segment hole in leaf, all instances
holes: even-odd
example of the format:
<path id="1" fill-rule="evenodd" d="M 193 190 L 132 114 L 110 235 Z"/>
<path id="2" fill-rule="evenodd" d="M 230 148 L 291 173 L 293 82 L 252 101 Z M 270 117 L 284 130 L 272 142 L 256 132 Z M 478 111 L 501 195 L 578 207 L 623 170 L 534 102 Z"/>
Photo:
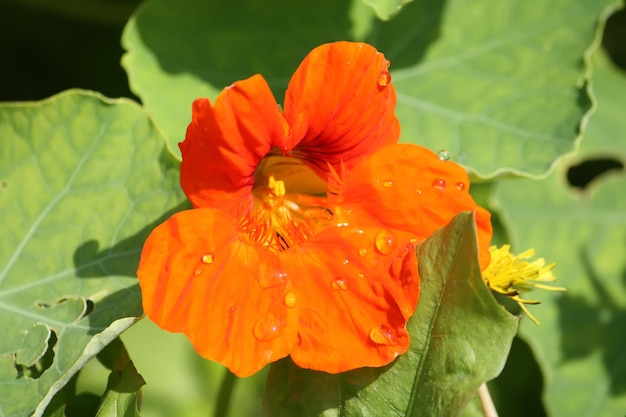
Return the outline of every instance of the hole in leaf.
<path id="1" fill-rule="evenodd" d="M 47 347 L 45 353 L 32 365 L 28 366 L 16 363 L 15 366 L 18 378 L 24 377 L 26 378 L 37 379 L 52 365 L 54 358 L 54 347 L 58 340 L 55 330 L 50 330 L 50 335 L 47 341 Z"/>
<path id="2" fill-rule="evenodd" d="M 611 58 L 615 64 L 625 70 L 626 70 L 626 49 L 624 41 L 626 38 L 626 9 L 622 9 L 614 13 L 607 19 L 603 39 L 603 45 Z"/>
<path id="3" fill-rule="evenodd" d="M 567 172 L 567 181 L 573 186 L 584 190 L 592 182 L 605 173 L 616 170 L 624 170 L 624 165 L 622 162 L 615 159 L 607 158 L 600 158 L 596 159 L 590 159 L 583 161 L 578 164 L 570 166 Z"/>
<path id="4" fill-rule="evenodd" d="M 78 320 L 81 320 L 93 312 L 95 305 L 93 301 L 89 299 L 85 299 L 85 308 Z"/>

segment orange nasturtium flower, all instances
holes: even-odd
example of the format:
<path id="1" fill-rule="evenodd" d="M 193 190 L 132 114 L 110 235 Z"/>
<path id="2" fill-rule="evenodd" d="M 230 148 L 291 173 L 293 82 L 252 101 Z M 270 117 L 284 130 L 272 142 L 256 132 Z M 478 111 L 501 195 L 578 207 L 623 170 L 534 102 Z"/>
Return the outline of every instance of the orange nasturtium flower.
<path id="1" fill-rule="evenodd" d="M 385 57 L 366 43 L 337 42 L 316 47 L 302 62 L 289 83 L 282 111 L 262 76 L 256 75 L 227 87 L 212 104 L 208 99 L 196 99 L 185 139 L 182 143 L 181 185 L 194 208 L 176 214 L 155 229 L 145 243 L 138 272 L 146 315 L 165 330 L 185 333 L 200 355 L 223 364 L 238 376 L 248 376 L 288 354 L 300 367 L 336 373 L 366 366 L 383 366 L 408 349 L 409 337 L 405 327 L 418 302 L 419 284 L 415 246 L 462 211 L 476 211 L 482 268 L 488 264 L 491 227 L 488 212 L 477 206 L 468 193 L 469 180 L 464 170 L 452 162 L 440 160 L 433 152 L 415 145 L 398 145 L 399 125 L 394 113 L 396 98 Z"/>

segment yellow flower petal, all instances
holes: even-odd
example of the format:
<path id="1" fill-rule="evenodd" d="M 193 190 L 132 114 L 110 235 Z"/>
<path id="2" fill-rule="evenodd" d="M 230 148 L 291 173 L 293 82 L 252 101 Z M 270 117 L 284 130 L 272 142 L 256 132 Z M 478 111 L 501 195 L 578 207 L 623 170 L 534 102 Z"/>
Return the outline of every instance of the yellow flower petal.
<path id="1" fill-rule="evenodd" d="M 499 248 L 494 246 L 490 248 L 491 258 L 490 264 L 483 272 L 483 278 L 486 284 L 493 290 L 516 301 L 522 310 L 535 324 L 539 324 L 525 306 L 527 304 L 539 304 L 539 301 L 520 298 L 520 294 L 537 288 L 552 291 L 565 291 L 564 287 L 556 287 L 543 284 L 545 282 L 554 282 L 556 279 L 552 273 L 555 263 L 546 264 L 545 260 L 541 258 L 531 261 L 526 260 L 535 256 L 535 249 L 530 249 L 518 255 L 513 255 L 510 251 L 510 245 L 504 245 Z"/>

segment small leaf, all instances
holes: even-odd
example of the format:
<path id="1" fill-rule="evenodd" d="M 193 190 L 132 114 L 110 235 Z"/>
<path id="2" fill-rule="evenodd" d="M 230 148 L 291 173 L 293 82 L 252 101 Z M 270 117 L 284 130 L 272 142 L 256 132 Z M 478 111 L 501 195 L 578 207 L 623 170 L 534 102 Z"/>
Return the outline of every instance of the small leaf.
<path id="1" fill-rule="evenodd" d="M 102 402 L 95 417 L 121 416 L 126 417 L 139 417 L 140 388 L 146 383 L 138 373 L 123 344 L 118 338 L 108 349 L 110 358 L 110 352 L 116 352 L 115 363 L 106 362 L 113 367 Z"/>
<path id="2" fill-rule="evenodd" d="M 2 331 L 0 339 L 0 417 L 40 416 L 53 396 L 63 388 L 85 363 L 142 315 L 141 300 L 135 274 L 143 242 L 153 226 L 183 202 L 178 181 L 178 164 L 165 147 L 165 143 L 143 110 L 136 104 L 127 100 L 108 100 L 89 92 L 71 91 L 38 103 L 3 104 L 0 109 L 0 214 L 4 220 L 0 243 L 0 320 Z"/>
<path id="3" fill-rule="evenodd" d="M 480 384 L 497 376 L 503 366 L 517 328 L 518 318 L 512 316 L 498 304 L 483 282 L 478 265 L 474 220 L 470 213 L 461 213 L 447 226 L 436 233 L 418 248 L 420 264 L 421 292 L 419 304 L 408 325 L 412 339 L 410 349 L 390 365 L 380 368 L 364 368 L 336 375 L 299 369 L 288 358 L 272 365 L 265 390 L 265 404 L 269 415 L 284 416 L 294 415 L 309 416 L 397 416 L 454 415 L 459 413 L 473 396 Z"/>

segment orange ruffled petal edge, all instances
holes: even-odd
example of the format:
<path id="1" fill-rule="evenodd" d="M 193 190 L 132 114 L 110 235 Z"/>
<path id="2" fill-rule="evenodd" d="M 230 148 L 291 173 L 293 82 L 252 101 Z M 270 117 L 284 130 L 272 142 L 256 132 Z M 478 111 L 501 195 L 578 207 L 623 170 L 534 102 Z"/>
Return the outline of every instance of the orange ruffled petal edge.
<path id="1" fill-rule="evenodd" d="M 302 244 L 277 254 L 248 239 L 233 216 L 221 210 L 197 209 L 179 213 L 153 231 L 145 245 L 138 272 L 146 315 L 166 330 L 186 333 L 200 355 L 224 364 L 239 376 L 251 375 L 269 363 L 290 354 L 298 366 L 334 373 L 366 366 L 383 366 L 408 349 L 409 341 L 405 326 L 417 303 L 419 288 L 414 244 L 446 224 L 460 211 L 476 211 L 481 263 L 488 262 L 488 246 L 491 234 L 489 213 L 477 206 L 467 191 L 468 179 L 463 169 L 454 163 L 440 161 L 434 153 L 416 145 L 393 145 L 382 149 L 360 163 L 337 185 L 339 193 L 329 201 L 335 213 L 335 224 Z"/>
<path id="2" fill-rule="evenodd" d="M 343 207 L 347 222 L 355 224 L 375 224 L 381 226 L 410 232 L 421 242 L 437 230 L 446 225 L 459 213 L 465 211 L 475 212 L 481 271 L 488 266 L 490 259 L 489 249 L 492 235 L 492 228 L 489 212 L 476 204 L 469 192 L 470 184 L 468 175 L 462 167 L 452 161 L 441 161 L 434 152 L 420 146 L 405 144 L 399 144 L 386 147 L 376 152 L 354 168 L 340 186 L 341 192 L 329 203 Z"/>
<path id="3" fill-rule="evenodd" d="M 250 190 L 254 183 L 254 172 L 259 163 L 272 149 L 302 160 L 324 178 L 329 174 L 329 164 L 339 170 L 341 163 L 349 169 L 379 147 L 398 142 L 399 124 L 394 112 L 396 96 L 387 71 L 389 63 L 380 52 L 365 43 L 335 42 L 317 47 L 305 58 L 292 77 L 285 98 L 285 110 L 282 114 L 264 77 L 257 75 L 237 82 L 223 90 L 213 104 L 207 99 L 198 99 L 193 104 L 192 121 L 180 146 L 183 158 L 181 166 L 181 186 L 194 206 L 218 208 L 236 213 L 245 212 L 251 203 Z"/>
<path id="4" fill-rule="evenodd" d="M 393 237 L 393 248 L 389 247 L 381 254 L 375 243 L 381 228 L 330 227 L 302 246 L 276 255 L 259 244 L 248 242 L 231 216 L 221 210 L 195 209 L 178 213 L 154 230 L 146 242 L 138 271 L 145 313 L 165 330 L 185 333 L 201 356 L 222 363 L 239 376 L 249 376 L 271 362 L 291 354 L 294 362 L 303 367 L 335 373 L 366 366 L 383 366 L 408 349 L 409 339 L 405 326 L 417 303 L 419 288 L 414 250 L 409 233 L 397 232 Z"/>

